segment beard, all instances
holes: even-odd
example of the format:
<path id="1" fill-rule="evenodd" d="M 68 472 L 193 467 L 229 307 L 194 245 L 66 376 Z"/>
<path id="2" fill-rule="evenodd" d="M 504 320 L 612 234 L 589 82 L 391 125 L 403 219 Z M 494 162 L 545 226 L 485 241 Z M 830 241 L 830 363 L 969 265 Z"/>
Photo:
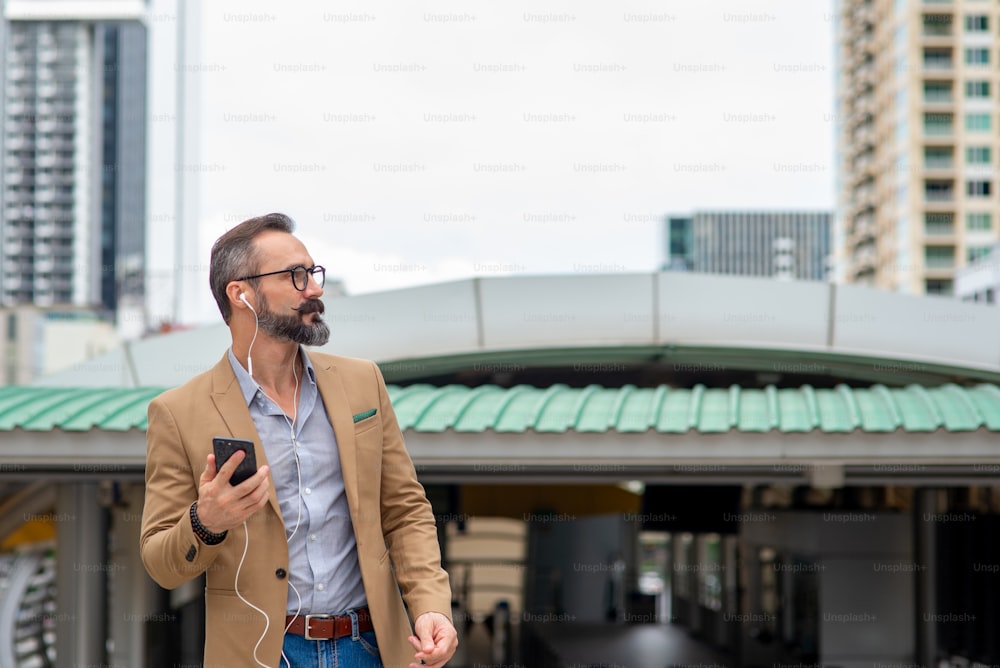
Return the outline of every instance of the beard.
<path id="1" fill-rule="evenodd" d="M 300 307 L 292 309 L 296 313 L 287 315 L 279 315 L 271 311 L 265 297 L 262 294 L 259 298 L 258 311 L 258 327 L 265 333 L 276 339 L 309 346 L 321 346 L 326 344 L 329 339 L 330 331 L 328 325 L 318 316 L 326 311 L 324 303 L 318 299 L 311 299 L 304 302 Z M 302 315 L 314 312 L 314 318 L 312 323 L 303 322 Z"/>

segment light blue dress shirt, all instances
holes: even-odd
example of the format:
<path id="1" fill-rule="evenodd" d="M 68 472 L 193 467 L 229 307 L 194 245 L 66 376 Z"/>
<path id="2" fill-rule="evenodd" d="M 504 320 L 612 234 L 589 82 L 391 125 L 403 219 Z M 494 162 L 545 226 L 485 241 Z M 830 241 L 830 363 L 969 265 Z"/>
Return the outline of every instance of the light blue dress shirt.
<path id="1" fill-rule="evenodd" d="M 280 407 L 270 399 L 229 350 L 229 358 L 265 451 L 288 537 L 289 575 L 288 614 L 338 614 L 348 609 L 366 606 L 366 598 L 359 568 L 355 538 L 343 481 L 336 437 L 315 381 L 315 372 L 305 351 L 299 348 L 306 372 L 301 380 L 297 416 L 286 416 Z M 253 553 L 253 535 L 250 536 L 249 555 Z"/>

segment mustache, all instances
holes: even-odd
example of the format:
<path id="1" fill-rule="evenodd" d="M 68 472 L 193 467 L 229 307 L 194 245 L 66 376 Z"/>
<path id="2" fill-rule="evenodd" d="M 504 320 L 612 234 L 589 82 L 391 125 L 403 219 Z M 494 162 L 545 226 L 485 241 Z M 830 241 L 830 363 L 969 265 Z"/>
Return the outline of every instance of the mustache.
<path id="1" fill-rule="evenodd" d="M 325 305 L 323 301 L 317 298 L 306 300 L 300 307 L 292 307 L 292 310 L 295 310 L 302 314 L 315 313 L 323 314 L 325 311 Z"/>

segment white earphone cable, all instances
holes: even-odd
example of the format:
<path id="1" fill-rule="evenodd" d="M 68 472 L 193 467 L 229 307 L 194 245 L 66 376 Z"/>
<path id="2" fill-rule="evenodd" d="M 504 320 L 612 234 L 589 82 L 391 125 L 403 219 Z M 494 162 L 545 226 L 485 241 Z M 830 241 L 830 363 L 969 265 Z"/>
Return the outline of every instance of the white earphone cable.
<path id="1" fill-rule="evenodd" d="M 297 516 L 296 523 L 291 533 L 287 537 L 286 542 L 290 542 L 300 526 L 302 513 L 302 495 L 301 466 L 298 454 L 298 447 L 295 431 L 298 407 L 299 378 L 297 374 L 297 359 L 291 364 L 295 383 L 293 394 L 293 415 L 291 421 L 282 410 L 282 415 L 289 427 L 293 456 L 295 460 L 298 484 L 297 505 Z M 240 600 L 264 616 L 265 620 L 265 626 L 263 631 L 254 647 L 253 656 L 256 663 L 264 668 L 271 668 L 258 660 L 257 651 L 268 631 L 270 624 L 270 619 L 266 612 L 249 601 L 240 593 L 238 585 L 240 573 L 248 551 L 249 541 L 249 535 L 246 520 L 243 524 L 245 536 L 245 545 L 237 569 L 235 580 L 235 591 Z M 255 330 L 248 349 L 247 362 L 248 373 L 253 381 L 252 360 L 252 348 L 259 330 L 259 318 L 256 311 L 241 294 L 244 301 L 254 314 L 255 320 Z M 297 602 L 296 617 L 301 611 L 302 597 L 292 582 L 289 574 L 289 585 L 296 594 Z M 268 395 L 258 383 L 258 387 L 263 394 L 277 406 L 281 405 Z M 282 650 L 281 657 L 290 667 L 290 663 Z M 292 623 L 285 627 L 286 634 Z"/>

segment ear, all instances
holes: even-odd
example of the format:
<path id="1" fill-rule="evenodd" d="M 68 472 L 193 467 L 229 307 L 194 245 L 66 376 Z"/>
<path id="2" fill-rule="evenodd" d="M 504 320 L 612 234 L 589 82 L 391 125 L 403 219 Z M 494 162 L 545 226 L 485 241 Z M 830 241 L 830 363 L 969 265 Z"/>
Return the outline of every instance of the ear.
<path id="1" fill-rule="evenodd" d="M 237 308 L 246 309 L 247 305 L 240 299 L 240 295 L 245 293 L 248 299 L 252 299 L 252 293 L 242 282 L 232 281 L 226 287 L 226 293 L 232 307 Z"/>

